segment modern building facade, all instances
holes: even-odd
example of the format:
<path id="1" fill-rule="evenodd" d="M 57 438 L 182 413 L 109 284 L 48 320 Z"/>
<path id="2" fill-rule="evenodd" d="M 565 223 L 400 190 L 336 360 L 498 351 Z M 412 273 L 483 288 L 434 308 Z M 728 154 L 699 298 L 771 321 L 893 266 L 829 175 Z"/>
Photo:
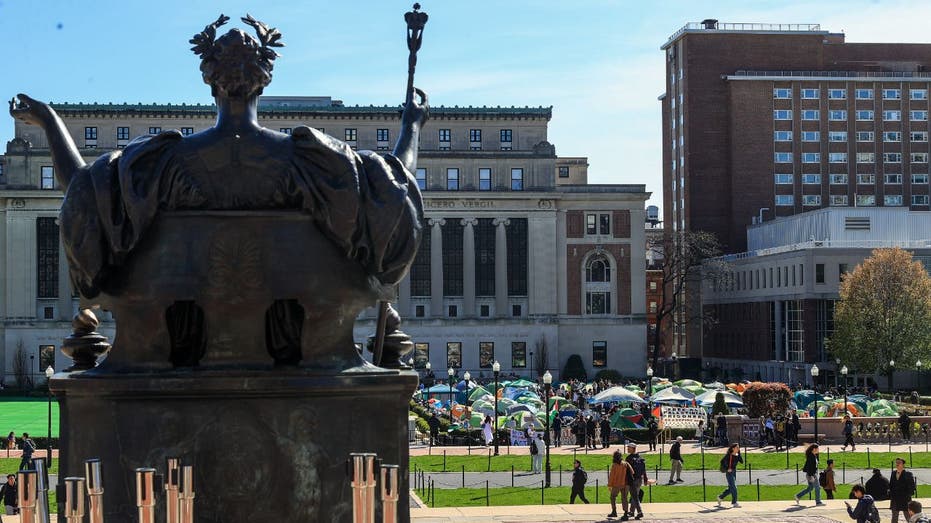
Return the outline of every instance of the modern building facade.
<path id="1" fill-rule="evenodd" d="M 435 107 L 421 138 L 417 178 L 425 197 L 426 233 L 411 272 L 399 286 L 396 307 L 404 319 L 403 329 L 416 340 L 415 363 L 422 368 L 428 360 L 437 376 L 452 368 L 458 372 L 488 373 L 497 359 L 504 373 L 537 374 L 544 366 L 557 376 L 570 354 L 579 354 L 591 373 L 607 367 L 633 376 L 643 373 L 646 349 L 644 203 L 649 196 L 642 185 L 588 185 L 586 158 L 558 157 L 546 137 L 552 108 Z M 61 201 L 45 137 L 39 129 L 16 122 L 15 137 L 0 160 L 0 210 L 4 226 L 0 231 L 0 249 L 5 273 L 0 290 L 0 341 L 4 353 L 2 375 L 11 383 L 16 359 L 25 356 L 32 377 L 51 362 L 80 304 L 70 288 L 56 220 Z M 133 138 L 175 129 L 188 136 L 213 125 L 216 110 L 206 105 L 55 104 L 87 162 L 106 151 L 124 147 Z M 318 128 L 360 149 L 387 151 L 393 148 L 400 119 L 400 107 L 349 106 L 327 97 L 262 97 L 259 108 L 261 124 L 287 134 L 300 124 Z M 356 340 L 361 344 L 374 330 L 374 312 L 367 312 L 357 321 Z M 105 312 L 102 332 L 113 335 L 113 323 Z"/>
<path id="2" fill-rule="evenodd" d="M 682 26 L 662 47 L 666 64 L 666 92 L 662 95 L 664 220 L 667 230 L 705 230 L 717 235 L 726 254 L 747 251 L 746 228 L 756 222 L 831 207 L 891 207 L 922 211 L 929 211 L 929 90 L 931 86 L 931 44 L 846 43 L 844 34 L 826 31 L 816 24 L 736 24 L 707 20 Z M 695 325 L 673 335 L 678 354 L 703 355 L 701 327 Z M 688 299 L 696 300 L 694 289 Z"/>

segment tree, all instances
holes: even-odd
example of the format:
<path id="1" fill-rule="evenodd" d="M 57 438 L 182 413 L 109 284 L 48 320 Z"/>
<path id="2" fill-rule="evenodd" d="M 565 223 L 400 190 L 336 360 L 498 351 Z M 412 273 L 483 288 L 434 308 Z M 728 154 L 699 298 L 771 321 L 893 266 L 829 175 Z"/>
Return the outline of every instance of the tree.
<path id="1" fill-rule="evenodd" d="M 890 389 L 894 390 L 892 376 L 894 369 L 890 362 L 894 360 L 899 368 L 913 368 L 918 359 L 928 359 L 931 354 L 931 279 L 919 261 L 913 260 L 911 253 L 899 248 L 876 249 L 875 251 L 842 280 L 834 317 L 834 332 L 829 341 L 828 347 L 832 354 L 843 363 L 862 372 L 881 372 L 887 376 Z"/>
<path id="2" fill-rule="evenodd" d="M 703 311 L 699 300 L 686 300 L 686 289 L 693 286 L 698 290 L 703 279 L 719 278 L 724 273 L 729 272 L 729 266 L 725 262 L 711 259 L 720 255 L 720 245 L 714 234 L 703 231 L 674 231 L 648 244 L 648 252 L 659 265 L 662 272 L 661 286 L 662 292 L 661 299 L 656 311 L 656 327 L 653 332 L 653 352 L 651 356 L 651 367 L 656 369 L 665 333 L 671 325 L 681 327 L 691 322 L 698 321 L 705 322 L 710 320 Z"/>
<path id="3" fill-rule="evenodd" d="M 723 392 L 717 392 L 715 396 L 715 401 L 712 408 L 712 416 L 715 417 L 719 414 L 728 414 L 729 410 L 726 404 Z"/>
<path id="4" fill-rule="evenodd" d="M 13 365 L 13 371 L 18 387 L 25 391 L 31 384 L 29 378 L 29 370 L 25 348 L 23 341 L 21 339 L 17 341 L 12 363 Z"/>
<path id="5" fill-rule="evenodd" d="M 742 396 L 744 406 L 747 410 L 748 414 L 751 418 L 760 417 L 776 414 L 781 414 L 786 412 L 792 398 L 792 393 L 788 386 L 783 383 L 778 382 L 762 383 L 754 382 L 747 386 Z"/>
<path id="6" fill-rule="evenodd" d="M 534 345 L 534 351 L 535 363 L 537 370 L 537 376 L 542 377 L 548 369 L 549 361 L 548 345 L 545 337 L 541 336 L 537 340 Z"/>
<path id="7" fill-rule="evenodd" d="M 587 374 L 581 357 L 577 354 L 573 354 L 568 358 L 561 377 L 563 381 L 567 381 L 573 379 L 584 381 L 587 379 Z"/>

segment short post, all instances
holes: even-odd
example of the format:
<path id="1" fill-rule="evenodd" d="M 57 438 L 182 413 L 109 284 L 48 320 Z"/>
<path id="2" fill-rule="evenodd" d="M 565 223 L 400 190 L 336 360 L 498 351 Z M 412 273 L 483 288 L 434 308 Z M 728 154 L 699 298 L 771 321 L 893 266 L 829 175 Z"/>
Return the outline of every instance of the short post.
<path id="1" fill-rule="evenodd" d="M 18 472 L 17 477 L 17 482 L 18 486 L 17 493 L 17 500 L 20 513 L 20 521 L 26 523 L 32 523 L 36 521 L 36 511 L 37 477 L 36 471 L 32 470 L 23 470 Z"/>
<path id="2" fill-rule="evenodd" d="M 846 484 L 846 462 L 843 462 L 842 465 L 842 484 Z"/>
<path id="3" fill-rule="evenodd" d="M 85 505 L 84 478 L 76 477 L 69 477 L 64 479 L 65 485 L 65 493 L 64 514 L 67 523 L 82 523 L 85 511 L 84 506 Z"/>
<path id="4" fill-rule="evenodd" d="M 461 467 L 461 487 L 464 488 L 465 488 L 465 468 L 463 464 Z"/>
<path id="5" fill-rule="evenodd" d="M 490 481 L 486 480 L 486 507 L 490 505 L 489 492 L 489 482 Z"/>
<path id="6" fill-rule="evenodd" d="M 85 461 L 85 483 L 88 500 L 88 509 L 89 523 L 103 523 L 103 495 L 104 491 L 102 483 L 102 469 L 100 459 L 90 459 Z"/>
<path id="7" fill-rule="evenodd" d="M 559 485 L 561 488 L 562 484 L 562 468 L 560 463 L 559 468 Z"/>
<path id="8" fill-rule="evenodd" d="M 399 498 L 399 465 L 381 465 L 380 470 L 382 511 L 383 515 L 382 523 L 397 523 L 398 519 L 397 510 L 397 505 Z"/>
<path id="9" fill-rule="evenodd" d="M 658 478 L 659 466 L 654 466 L 655 469 L 654 478 L 657 482 L 658 480 Z"/>
<path id="10" fill-rule="evenodd" d="M 514 487 L 514 475 L 515 469 L 513 464 L 511 467 L 511 487 Z"/>
<path id="11" fill-rule="evenodd" d="M 447 452 L 444 448 L 443 455 L 443 472 L 446 472 L 446 456 Z"/>
<path id="12" fill-rule="evenodd" d="M 48 495 L 49 485 L 48 470 L 46 467 L 46 460 L 43 458 L 33 458 L 33 467 L 36 472 L 36 523 L 49 523 L 50 519 L 49 500 Z"/>
<path id="13" fill-rule="evenodd" d="M 912 458 L 913 460 L 912 452 L 912 448 L 910 444 L 909 447 L 909 468 L 911 468 L 913 467 Z"/>
<path id="14" fill-rule="evenodd" d="M 757 501 L 761 501 L 760 485 L 760 481 L 758 478 L 756 481 L 756 482 Z"/>
<path id="15" fill-rule="evenodd" d="M 152 468 L 135 468 L 136 490 L 136 504 L 138 512 L 138 519 L 139 523 L 155 523 L 155 488 L 154 484 L 156 469 Z"/>
<path id="16" fill-rule="evenodd" d="M 701 466 L 703 472 L 705 468 L 705 452 L 704 445 L 700 444 L 701 460 Z"/>
<path id="17" fill-rule="evenodd" d="M 600 480 L 596 479 L 595 499 L 595 503 L 598 504 L 599 502 L 599 481 Z"/>
<path id="18" fill-rule="evenodd" d="M 786 451 L 786 469 L 788 470 L 790 466 L 789 459 L 790 461 L 789 452 L 789 446 L 787 443 L 785 453 Z"/>
<path id="19" fill-rule="evenodd" d="M 651 504 L 652 502 L 652 485 L 648 485 L 648 499 Z"/>
<path id="20" fill-rule="evenodd" d="M 867 446 L 867 468 L 871 468 L 871 457 L 870 450 L 869 446 Z"/>
<path id="21" fill-rule="evenodd" d="M 193 466 L 186 465 L 181 467 L 179 493 L 179 501 L 180 523 L 194 523 L 194 500 L 195 496 L 194 485 Z M 374 494 L 374 468 L 369 467 L 367 462 L 366 470 L 367 474 L 366 482 L 368 487 L 368 479 L 371 478 L 371 488 L 367 488 L 373 498 Z M 368 505 L 370 509 L 369 515 L 374 519 L 374 499 L 370 499 Z M 374 455 L 372 455 L 372 462 L 374 465 Z M 369 498 L 369 492 L 365 496 Z M 372 523 L 372 518 L 368 523 Z"/>
<path id="22" fill-rule="evenodd" d="M 166 459 L 166 475 L 164 488 L 166 492 L 166 523 L 177 523 L 180 516 L 179 509 L 180 464 L 180 458 L 171 457 Z"/>
<path id="23" fill-rule="evenodd" d="M 706 489 L 706 481 L 703 475 L 702 482 L 702 490 L 703 502 L 707 502 Z"/>
<path id="24" fill-rule="evenodd" d="M 797 462 L 795 466 L 796 472 L 796 484 L 798 485 L 800 484 L 799 467 Z"/>
<path id="25" fill-rule="evenodd" d="M 748 469 L 748 484 L 751 484 L 751 486 L 753 482 L 752 477 L 752 464 Z"/>
<path id="26" fill-rule="evenodd" d="M 541 496 L 541 505 L 545 505 L 545 482 L 541 481 L 541 492 L 540 490 Z"/>

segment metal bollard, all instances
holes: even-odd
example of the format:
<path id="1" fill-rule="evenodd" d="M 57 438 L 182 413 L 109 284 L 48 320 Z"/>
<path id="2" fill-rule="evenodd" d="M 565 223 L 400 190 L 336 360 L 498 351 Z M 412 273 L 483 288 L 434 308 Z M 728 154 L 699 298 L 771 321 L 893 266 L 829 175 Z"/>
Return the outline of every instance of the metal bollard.
<path id="1" fill-rule="evenodd" d="M 397 505 L 399 498 L 399 469 L 398 465 L 382 465 L 380 468 L 381 490 L 381 495 L 383 515 L 383 523 L 397 523 L 398 519 L 397 512 Z"/>
<path id="2" fill-rule="evenodd" d="M 103 504 L 102 467 L 99 459 L 90 459 L 85 461 L 85 483 L 88 500 L 88 509 L 89 523 L 103 523 L 104 518 Z"/>
<path id="3" fill-rule="evenodd" d="M 193 466 L 182 466 L 180 471 L 179 492 L 179 523 L 194 523 L 194 500 L 195 496 L 194 485 Z"/>
<path id="4" fill-rule="evenodd" d="M 18 479 L 17 500 L 20 513 L 20 523 L 35 523 L 36 519 L 36 501 L 37 473 L 33 470 L 18 471 Z"/>
<path id="5" fill-rule="evenodd" d="M 166 494 L 166 523 L 178 523 L 180 515 L 179 508 L 180 464 L 180 458 L 167 458 L 166 463 L 166 481 L 164 487 Z"/>
<path id="6" fill-rule="evenodd" d="M 376 455 L 369 453 L 352 453 L 350 457 L 350 484 L 352 489 L 353 505 L 353 523 L 374 523 L 374 512 L 375 504 L 374 500 L 375 476 L 375 463 Z"/>
<path id="7" fill-rule="evenodd" d="M 155 504 L 154 481 L 156 470 L 153 468 L 135 468 L 136 486 L 136 504 L 138 511 L 138 523 L 155 523 Z"/>
<path id="8" fill-rule="evenodd" d="M 84 478 L 76 477 L 69 477 L 64 479 L 65 489 L 64 515 L 67 523 L 82 523 L 85 512 L 84 505 L 85 503 Z"/>
<path id="9" fill-rule="evenodd" d="M 37 523 L 50 523 L 50 515 L 48 493 L 48 471 L 46 467 L 46 462 L 44 458 L 37 458 L 32 460 L 33 466 L 36 473 L 36 502 L 35 515 Z"/>

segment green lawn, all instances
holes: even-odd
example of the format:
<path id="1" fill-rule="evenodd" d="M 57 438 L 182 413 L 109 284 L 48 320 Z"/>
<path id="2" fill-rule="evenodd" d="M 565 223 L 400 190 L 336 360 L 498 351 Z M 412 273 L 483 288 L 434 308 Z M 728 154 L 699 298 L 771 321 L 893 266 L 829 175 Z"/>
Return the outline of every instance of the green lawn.
<path id="1" fill-rule="evenodd" d="M 568 504 L 570 487 L 553 487 L 548 489 L 513 487 L 504 488 L 492 488 L 488 490 L 487 504 L 492 506 L 517 505 L 541 505 L 541 490 L 547 504 Z M 465 489 L 434 489 L 436 507 L 486 506 L 486 488 L 467 488 Z M 703 502 L 702 487 L 670 486 L 655 486 L 644 492 L 644 502 L 648 503 L 652 494 L 652 502 Z M 762 501 L 785 500 L 787 504 L 792 504 L 792 497 L 803 487 L 794 485 L 770 486 L 761 486 L 758 499 L 756 486 L 738 485 L 739 501 Z M 593 483 L 586 488 L 586 496 L 591 503 L 609 503 L 609 493 L 605 486 L 601 486 L 596 490 Z M 720 486 L 706 488 L 704 500 L 711 501 L 723 490 Z M 838 485 L 837 498 L 846 498 L 852 485 Z M 931 485 L 919 485 L 919 497 L 931 497 Z M 427 498 L 426 494 L 418 490 L 418 494 L 428 506 L 434 506 Z M 644 511 L 649 512 L 648 505 Z M 886 506 L 881 501 L 880 506 Z"/>
<path id="2" fill-rule="evenodd" d="M 6 475 L 12 473 L 16 473 L 20 462 L 20 458 L 5 458 L 5 451 L 0 452 L 0 453 L 0 477 L 5 482 Z M 53 459 L 52 466 L 50 472 L 52 474 L 57 474 L 59 461 L 58 459 Z M 44 451 L 39 454 L 44 458 Z"/>
<path id="3" fill-rule="evenodd" d="M 931 452 L 913 452 L 911 456 L 907 453 L 880 453 L 852 452 L 838 453 L 830 453 L 830 459 L 835 459 L 835 466 L 838 470 L 845 466 L 850 469 L 891 468 L 894 458 L 900 456 L 905 458 L 907 468 L 931 468 Z M 464 465 L 466 472 L 510 471 L 512 466 L 517 471 L 530 470 L 530 457 L 525 449 L 521 449 L 522 454 L 491 456 L 490 465 L 487 455 L 458 456 L 449 456 L 445 458 L 445 471 L 460 471 Z M 762 453 L 755 450 L 743 455 L 747 466 L 757 470 L 790 469 L 804 465 L 804 455 L 800 453 L 790 453 L 787 468 L 786 453 Z M 410 468 L 427 472 L 444 472 L 444 459 L 441 448 L 434 448 L 432 456 L 417 456 L 410 459 Z M 610 464 L 610 456 L 579 453 L 576 456 L 587 470 L 606 469 Z M 563 469 L 568 470 L 572 469 L 573 455 L 551 455 L 551 466 L 553 470 Z M 702 464 L 702 454 L 684 454 L 684 467 L 689 470 L 701 469 Z M 723 454 L 719 452 L 713 453 L 704 454 L 705 469 L 716 470 Z M 660 456 L 652 454 L 644 455 L 650 471 L 660 464 Z M 668 456 L 663 455 L 661 469 L 667 469 L 669 464 Z M 821 455 L 822 463 L 828 459 L 828 453 L 824 451 Z"/>
<path id="4" fill-rule="evenodd" d="M 0 439 L 5 447 L 5 440 L 10 431 L 14 431 L 18 439 L 24 431 L 28 433 L 33 437 L 48 436 L 48 404 L 45 398 L 11 398 L 5 397 L 0 400 Z M 52 436 L 57 438 L 59 429 L 59 413 L 57 401 L 52 400 Z"/>

